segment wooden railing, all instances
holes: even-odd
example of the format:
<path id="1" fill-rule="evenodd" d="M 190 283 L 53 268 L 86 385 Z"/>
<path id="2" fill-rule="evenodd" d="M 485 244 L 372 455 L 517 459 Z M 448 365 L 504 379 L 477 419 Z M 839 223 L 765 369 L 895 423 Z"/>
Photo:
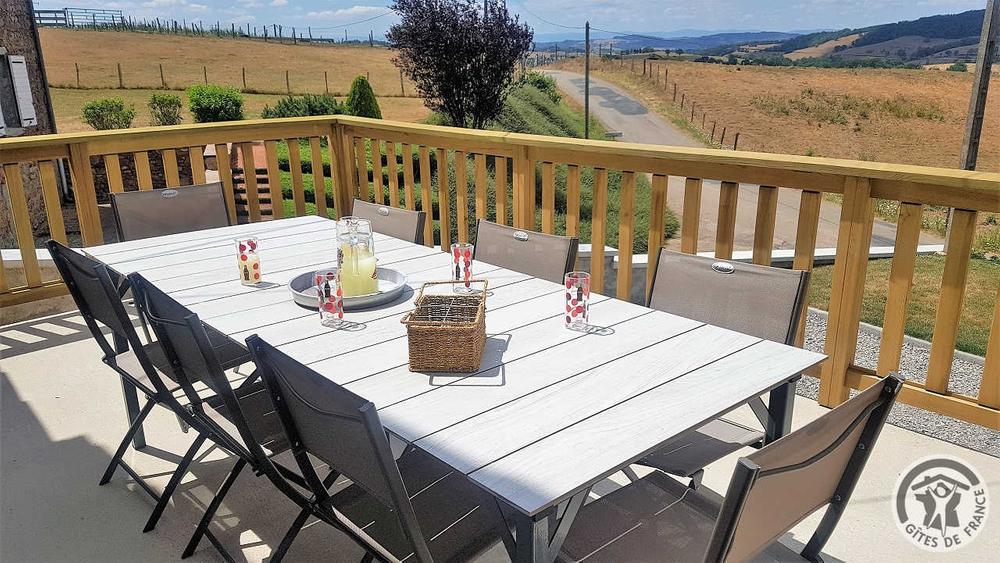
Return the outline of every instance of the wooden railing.
<path id="1" fill-rule="evenodd" d="M 290 214 L 303 215 L 308 208 L 304 177 L 312 177 L 315 212 L 328 217 L 349 210 L 354 197 L 429 212 L 424 240 L 430 245 L 469 240 L 476 218 L 486 218 L 521 228 L 580 235 L 604 242 L 615 227 L 618 236 L 609 242 L 622 250 L 616 272 L 605 272 L 604 244 L 593 244 L 591 262 L 593 283 L 604 288 L 605 278 L 615 274 L 616 295 L 628 299 L 632 282 L 632 248 L 644 241 L 651 264 L 664 240 L 668 179 L 675 176 L 683 182 L 680 249 L 690 253 L 705 249 L 698 246 L 703 180 L 721 180 L 714 252 L 720 258 L 732 257 L 740 184 L 759 184 L 752 251 L 754 263 L 770 264 L 779 190 L 795 190 L 800 200 L 793 267 L 812 269 L 823 193 L 843 195 L 829 312 L 819 403 L 832 407 L 846 400 L 851 389 L 864 389 L 898 368 L 923 206 L 944 206 L 954 209 L 926 383 L 908 382 L 900 399 L 915 406 L 1000 430 L 1000 298 L 994 316 L 980 392 L 976 397 L 949 392 L 948 385 L 978 212 L 1000 212 L 1000 174 L 806 157 L 582 140 L 470 130 L 339 116 L 196 125 L 33 137 L 0 141 L 0 157 L 8 199 L 24 270 L 24 283 L 13 287 L 0 272 L 0 304 L 7 305 L 48 297 L 64 290 L 56 279 L 42 279 L 20 171 L 37 165 L 50 237 L 66 241 L 55 171 L 60 160 L 69 165 L 82 244 L 91 245 L 104 242 L 92 162 L 101 157 L 110 191 L 123 190 L 119 155 L 132 155 L 139 190 L 180 185 L 176 150 L 188 149 L 191 177 L 196 183 L 205 180 L 204 147 L 214 144 L 232 218 L 237 219 L 229 150 L 239 150 L 244 162 L 254 162 L 253 142 L 263 142 L 265 158 L 253 166 L 265 169 L 274 218 L 284 216 L 284 188 L 291 190 Z M 873 371 L 854 365 L 876 198 L 900 202 L 898 227 L 877 370 Z M 247 221 L 262 220 L 255 173 L 245 173 Z M 148 155 L 158 150 L 163 162 L 163 186 L 153 184 Z M 283 183 L 278 144 L 287 143 L 288 180 Z M 639 214 L 646 220 L 644 232 L 637 232 Z M 303 154 L 308 154 L 311 171 L 303 171 Z M 319 163 L 328 158 L 329 176 Z"/>

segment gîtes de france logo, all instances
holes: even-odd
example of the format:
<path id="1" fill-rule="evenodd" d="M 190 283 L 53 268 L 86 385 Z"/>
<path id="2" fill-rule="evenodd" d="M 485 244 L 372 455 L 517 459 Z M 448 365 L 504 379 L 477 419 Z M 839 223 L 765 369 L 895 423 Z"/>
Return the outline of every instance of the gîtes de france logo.
<path id="1" fill-rule="evenodd" d="M 965 461 L 949 456 L 929 456 L 916 461 L 904 470 L 897 481 L 894 508 L 894 516 L 898 527 L 911 542 L 927 551 L 942 552 L 957 550 L 972 542 L 985 526 L 989 502 L 987 486 L 978 471 Z"/>

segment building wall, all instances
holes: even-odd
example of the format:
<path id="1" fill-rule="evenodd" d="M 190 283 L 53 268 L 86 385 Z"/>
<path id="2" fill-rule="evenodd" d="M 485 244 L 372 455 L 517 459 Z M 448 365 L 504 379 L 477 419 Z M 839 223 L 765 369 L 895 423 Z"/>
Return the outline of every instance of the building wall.
<path id="1" fill-rule="evenodd" d="M 37 121 L 37 126 L 26 128 L 23 134 L 32 135 L 57 132 L 53 122 L 42 57 L 39 47 L 31 6 L 31 0 L 1 0 L 0 5 L 0 47 L 5 48 L 8 54 L 25 56 Z M 0 81 L 0 101 L 6 107 L 16 107 L 13 97 L 13 91 L 6 86 L 10 81 Z M 7 121 L 7 126 L 20 127 L 20 122 Z M 4 67 L 8 64 L 5 57 L 3 61 Z M 9 74 L 8 67 L 4 73 Z"/>

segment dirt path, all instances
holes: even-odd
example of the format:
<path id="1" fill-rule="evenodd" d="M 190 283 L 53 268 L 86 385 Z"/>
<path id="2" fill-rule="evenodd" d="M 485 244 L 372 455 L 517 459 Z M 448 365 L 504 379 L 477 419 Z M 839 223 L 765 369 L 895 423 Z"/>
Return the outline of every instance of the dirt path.
<path id="1" fill-rule="evenodd" d="M 621 88 L 605 81 L 591 77 L 590 97 L 592 114 L 610 130 L 622 132 L 621 140 L 631 142 L 694 147 L 703 146 L 644 105 Z M 776 220 L 774 248 L 779 249 L 793 248 L 797 226 L 799 203 L 799 191 L 784 189 L 780 191 Z M 758 189 L 756 184 L 741 184 L 734 246 L 736 250 L 748 250 L 752 248 Z M 701 206 L 699 236 L 699 250 L 708 251 L 714 249 L 719 198 L 719 182 L 706 180 L 703 189 Z M 834 248 L 836 244 L 839 223 L 840 205 L 825 200 L 822 204 L 817 236 L 817 248 Z M 555 79 L 560 89 L 576 102 L 582 104 L 584 96 L 583 75 L 564 71 L 545 71 Z M 876 219 L 873 229 L 871 246 L 893 246 L 895 237 L 895 224 Z M 679 217 L 683 204 L 684 178 L 670 176 L 668 191 L 668 205 Z M 921 237 L 920 244 L 943 244 L 938 237 L 924 233 Z M 670 246 L 679 246 L 679 240 L 674 239 Z"/>

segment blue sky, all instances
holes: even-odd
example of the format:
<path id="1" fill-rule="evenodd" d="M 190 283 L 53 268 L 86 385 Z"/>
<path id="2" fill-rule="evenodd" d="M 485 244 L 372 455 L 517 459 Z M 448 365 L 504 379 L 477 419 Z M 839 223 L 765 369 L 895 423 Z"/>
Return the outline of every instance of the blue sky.
<path id="1" fill-rule="evenodd" d="M 594 25 L 608 30 L 649 31 L 667 31 L 683 29 L 734 30 L 756 29 L 780 31 L 825 28 L 858 27 L 944 13 L 954 13 L 984 7 L 986 0 L 712 0 L 679 1 L 668 0 L 525 0 L 507 2 L 511 11 L 519 14 L 540 34 L 569 31 L 544 21 L 571 26 L 581 25 L 588 17 Z M 68 4 L 81 7 L 119 8 L 134 16 L 196 20 L 255 25 L 278 23 L 285 26 L 312 26 L 314 33 L 343 37 L 345 26 L 352 37 L 367 36 L 369 30 L 381 35 L 396 19 L 393 14 L 386 15 L 388 2 L 367 0 L 72 0 L 34 0 L 37 8 L 58 8 Z"/>

